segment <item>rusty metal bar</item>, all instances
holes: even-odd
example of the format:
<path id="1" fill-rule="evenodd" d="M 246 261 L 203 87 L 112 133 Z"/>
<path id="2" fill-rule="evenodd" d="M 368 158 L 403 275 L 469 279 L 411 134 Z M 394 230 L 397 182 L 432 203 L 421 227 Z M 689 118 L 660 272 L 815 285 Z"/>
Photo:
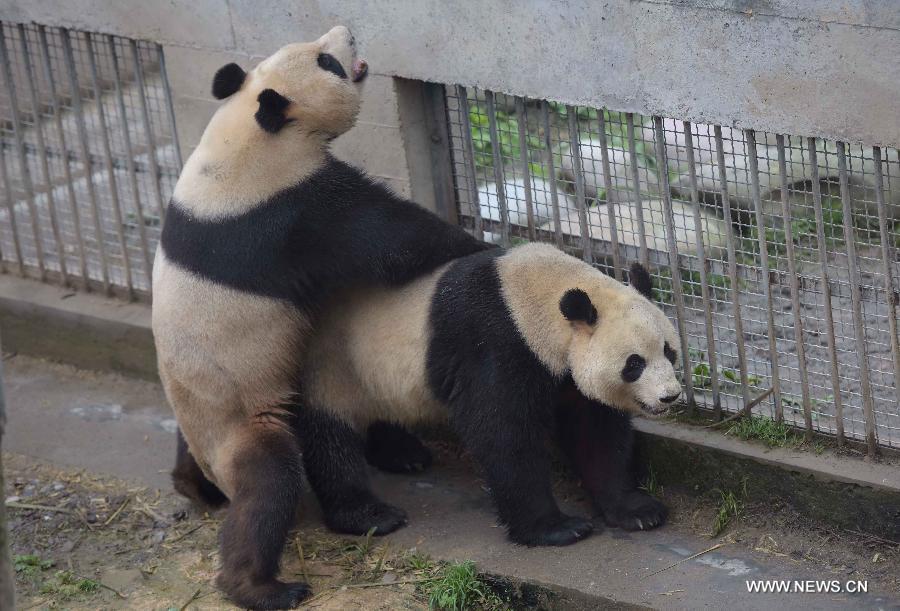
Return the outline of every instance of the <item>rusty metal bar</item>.
<path id="1" fill-rule="evenodd" d="M 562 229 L 558 198 L 556 179 L 556 172 L 554 167 L 553 150 L 549 117 L 549 103 L 545 100 L 541 100 L 541 124 L 543 129 L 544 145 L 547 155 L 549 169 L 548 178 L 550 183 L 552 212 L 552 216 L 554 225 L 554 237 L 557 247 L 561 249 L 563 245 Z"/>
<path id="2" fill-rule="evenodd" d="M 681 283 L 681 275 L 678 260 L 678 252 L 671 198 L 667 171 L 659 171 L 661 197 L 663 202 L 670 270 L 677 317 L 677 327 L 681 342 L 681 353 L 687 400 L 689 409 L 693 410 L 695 406 L 693 383 L 690 365 L 689 350 L 685 325 L 685 309 Z M 653 116 L 656 145 L 656 152 L 657 166 L 663 169 L 667 167 L 665 140 L 661 117 Z"/>
<path id="3" fill-rule="evenodd" d="M 18 274 L 24 277 L 25 273 L 24 258 L 22 252 L 15 212 L 14 200 L 9 177 L 7 171 L 6 162 L 5 147 L 0 146 L 0 179 L 3 183 L 6 206 L 9 215 L 9 219 L 16 259 Z M 3 24 L 0 24 L 1 29 Z"/>
<path id="4" fill-rule="evenodd" d="M 177 125 L 170 86 L 168 81 L 164 51 L 163 46 L 157 43 L 156 48 L 159 68 L 166 106 L 167 114 L 169 121 L 177 166 L 177 170 L 179 175 L 183 167 L 183 161 L 177 131 Z"/>
<path id="5" fill-rule="evenodd" d="M 818 162 L 815 138 L 809 137 L 807 141 L 807 148 L 809 159 L 811 185 L 812 189 L 821 279 L 823 290 L 823 307 L 825 319 L 827 344 L 830 358 L 831 381 L 835 406 L 836 436 L 838 445 L 842 446 L 845 440 L 843 409 L 840 382 L 840 373 L 837 353 L 834 322 L 833 317 L 831 283 L 830 279 L 827 246 L 824 225 L 824 220 L 820 180 L 818 172 Z"/>
<path id="6" fill-rule="evenodd" d="M 567 110 L 568 126 L 570 141 L 570 149 L 572 153 L 572 161 L 575 178 L 576 202 L 579 220 L 580 232 L 582 243 L 582 257 L 585 262 L 593 264 L 593 248 L 589 230 L 586 207 L 586 201 L 583 170 L 580 148 L 580 141 L 577 117 L 577 110 L 574 106 L 568 105 Z"/>
<path id="7" fill-rule="evenodd" d="M 683 125 L 685 133 L 685 144 L 690 185 L 695 231 L 697 238 L 696 248 L 700 271 L 701 289 L 701 297 L 703 302 L 707 349 L 714 413 L 716 420 L 721 419 L 722 409 L 718 376 L 718 359 L 715 348 L 715 339 L 712 315 L 712 303 L 707 273 L 707 261 L 703 233 L 703 227 L 701 215 L 694 154 L 692 126 L 691 122 L 685 121 Z"/>
<path id="8" fill-rule="evenodd" d="M 475 162 L 475 152 L 472 139 L 467 92 L 465 87 L 458 85 L 456 91 L 462 125 L 461 126 L 463 142 L 463 155 L 470 201 L 473 209 L 474 225 L 474 236 L 480 240 L 484 240 L 483 220 L 481 214 Z"/>
<path id="9" fill-rule="evenodd" d="M 130 181 L 131 192 L 134 202 L 141 250 L 148 287 L 152 274 L 152 257 L 151 257 L 139 187 L 136 167 L 134 161 L 135 154 L 132 145 L 126 107 L 122 87 L 118 59 L 113 36 L 107 35 L 107 46 L 111 58 L 114 81 L 115 94 L 122 133 L 125 147 L 126 159 L 126 166 Z"/>
<path id="10" fill-rule="evenodd" d="M 129 39 L 129 44 L 131 52 L 137 87 L 142 119 L 147 140 L 148 160 L 152 180 L 151 181 L 158 204 L 160 219 L 164 220 L 166 205 L 159 185 L 161 174 L 156 155 L 157 149 L 155 144 L 146 96 L 145 82 L 136 41 Z"/>
<path id="11" fill-rule="evenodd" d="M 811 440 L 813 434 L 812 409 L 807 369 L 806 354 L 799 290 L 799 282 L 797 274 L 792 233 L 792 217 L 789 198 L 790 194 L 786 160 L 784 138 L 783 134 L 776 134 L 776 141 L 779 171 L 781 178 L 781 188 L 782 220 L 784 224 L 786 237 L 786 251 L 787 257 L 795 335 L 794 339 L 797 352 L 805 426 L 805 436 L 807 440 Z"/>
<path id="12" fill-rule="evenodd" d="M 649 255 L 647 243 L 646 230 L 644 221 L 642 197 L 640 187 L 640 178 L 637 158 L 636 143 L 634 131 L 634 117 L 633 113 L 626 113 L 626 122 L 627 138 L 634 194 L 634 201 L 632 202 L 636 216 L 639 229 L 638 234 L 640 253 L 640 262 L 645 268 L 649 268 Z"/>
<path id="13" fill-rule="evenodd" d="M 869 457 L 874 457 L 877 451 L 873 400 L 870 383 L 869 370 L 862 313 L 858 264 L 853 226 L 853 221 L 845 147 L 845 143 L 838 141 L 837 146 L 838 168 L 843 209 L 843 228 L 848 258 L 852 311 L 856 344 L 859 360 L 861 390 L 865 420 L 866 442 Z"/>
<path id="14" fill-rule="evenodd" d="M 769 354 L 771 362 L 773 397 L 775 408 L 775 419 L 778 423 L 783 421 L 783 407 L 781 398 L 778 354 L 777 350 L 771 284 L 771 279 L 765 227 L 765 222 L 760 195 L 757 144 L 754 130 L 745 130 L 749 168 L 751 176 L 751 194 L 756 220 L 760 253 L 760 273 L 767 302 L 767 320 L 769 340 Z"/>
<path id="15" fill-rule="evenodd" d="M 7 83 L 8 95 L 20 170 L 27 205 L 31 219 L 31 227 L 35 243 L 35 248 L 40 280 L 46 279 L 46 274 L 41 237 L 40 223 L 34 197 L 33 185 L 29 168 L 21 118 L 19 113 L 16 89 L 11 68 L 11 63 L 6 44 L 5 28 L 0 25 L 0 63 L 3 67 L 4 77 Z"/>
<path id="16" fill-rule="evenodd" d="M 522 164 L 528 233 L 529 240 L 533 241 L 537 239 L 536 225 L 535 223 L 533 198 L 529 157 L 527 142 L 527 135 L 526 112 L 524 100 L 521 96 L 515 96 L 515 105 L 517 121 L 517 127 L 519 142 L 519 154 Z"/>
<path id="17" fill-rule="evenodd" d="M 45 186 L 51 230 L 56 246 L 59 261 L 60 277 L 63 286 L 67 286 L 69 282 L 66 261 L 65 249 L 61 237 L 54 193 L 53 182 L 48 160 L 43 128 L 43 119 L 35 79 L 34 70 L 27 44 L 26 31 L 23 24 L 17 24 L 21 53 L 27 78 L 27 84 L 31 105 L 38 152 L 40 159 L 40 166 Z"/>
<path id="18" fill-rule="evenodd" d="M 615 277 L 618 281 L 622 281 L 622 273 L 617 228 L 616 209 L 611 197 L 612 185 L 608 146 L 606 134 L 606 122 L 603 109 L 598 110 L 599 131 L 598 138 L 601 149 L 601 162 L 604 179 L 604 184 L 607 212 L 609 221 L 614 273 Z"/>
<path id="19" fill-rule="evenodd" d="M 492 150 L 492 161 L 494 182 L 496 186 L 501 228 L 501 244 L 505 247 L 509 247 L 509 218 L 508 205 L 506 199 L 505 183 L 503 173 L 503 161 L 501 155 L 499 136 L 497 129 L 495 100 L 493 91 L 486 90 L 485 95 L 488 117 L 489 136 Z"/>

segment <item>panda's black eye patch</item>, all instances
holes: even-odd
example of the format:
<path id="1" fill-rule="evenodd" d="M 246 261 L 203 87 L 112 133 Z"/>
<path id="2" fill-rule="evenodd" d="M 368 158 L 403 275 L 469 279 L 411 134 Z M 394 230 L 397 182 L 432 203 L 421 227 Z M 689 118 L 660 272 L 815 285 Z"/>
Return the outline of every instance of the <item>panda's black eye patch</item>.
<path id="1" fill-rule="evenodd" d="M 622 379 L 627 383 L 632 383 L 638 380 L 646 367 L 646 360 L 641 356 L 637 354 L 632 354 L 627 359 L 624 367 L 621 373 Z"/>
<path id="2" fill-rule="evenodd" d="M 667 359 L 674 365 L 676 361 L 677 354 L 666 341 L 664 347 L 664 354 L 666 359 Z"/>
<path id="3" fill-rule="evenodd" d="M 332 55 L 325 53 L 318 54 L 317 62 L 319 67 L 334 74 L 343 79 L 347 79 L 347 74 L 338 60 Z"/>

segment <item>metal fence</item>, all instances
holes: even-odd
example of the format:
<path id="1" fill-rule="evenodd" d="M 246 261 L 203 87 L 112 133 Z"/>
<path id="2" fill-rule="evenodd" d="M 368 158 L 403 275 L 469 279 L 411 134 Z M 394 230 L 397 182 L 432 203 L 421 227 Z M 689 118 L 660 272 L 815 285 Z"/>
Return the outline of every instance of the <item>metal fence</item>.
<path id="1" fill-rule="evenodd" d="M 477 235 L 505 245 L 534 240 L 548 241 L 621 279 L 626 262 L 639 261 L 651 268 L 659 298 L 683 337 L 683 367 L 688 403 L 734 413 L 769 388 L 774 393 L 756 412 L 804 429 L 865 442 L 873 455 L 877 446 L 900 447 L 900 388 L 895 377 L 900 363 L 897 324 L 900 230 L 900 157 L 897 150 L 644 116 L 529 99 L 461 87 L 446 88 L 445 104 L 459 221 Z"/>
<path id="2" fill-rule="evenodd" d="M 181 162 L 162 49 L 158 44 L 121 37 L 34 25 L 2 23 L 0 29 L 0 176 L 3 204 L 0 208 L 0 260 L 5 271 L 132 298 L 149 295 L 152 259 L 167 201 L 180 171 Z"/>

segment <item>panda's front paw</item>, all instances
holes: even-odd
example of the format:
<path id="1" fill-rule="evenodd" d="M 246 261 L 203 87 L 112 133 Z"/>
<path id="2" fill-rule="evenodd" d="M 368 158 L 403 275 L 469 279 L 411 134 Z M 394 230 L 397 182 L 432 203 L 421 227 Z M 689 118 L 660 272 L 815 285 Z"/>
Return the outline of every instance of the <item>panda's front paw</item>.
<path id="1" fill-rule="evenodd" d="M 407 523 L 407 515 L 403 510 L 383 502 L 375 498 L 371 498 L 355 503 L 349 503 L 345 506 L 325 511 L 325 520 L 328 527 L 336 532 L 354 535 L 364 535 L 374 528 L 374 535 L 385 535 L 394 531 Z"/>
<path id="2" fill-rule="evenodd" d="M 511 527 L 509 533 L 510 538 L 517 543 L 528 546 L 564 546 L 572 544 L 590 535 L 594 528 L 593 524 L 587 519 L 559 514 L 550 519 L 540 521 L 536 524 L 526 527 Z"/>
<path id="3" fill-rule="evenodd" d="M 601 510 L 604 520 L 608 526 L 621 528 L 628 531 L 641 530 L 649 530 L 664 524 L 668 515 L 668 508 L 660 501 L 651 495 L 641 490 L 635 490 L 625 494 L 615 503 Z"/>

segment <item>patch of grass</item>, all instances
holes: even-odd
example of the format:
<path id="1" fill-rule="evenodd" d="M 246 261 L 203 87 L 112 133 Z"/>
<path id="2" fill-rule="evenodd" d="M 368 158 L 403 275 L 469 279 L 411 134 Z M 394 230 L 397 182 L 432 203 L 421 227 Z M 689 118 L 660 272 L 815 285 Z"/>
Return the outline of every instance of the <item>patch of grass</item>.
<path id="1" fill-rule="evenodd" d="M 704 352 L 693 348 L 689 348 L 689 357 L 695 364 L 692 369 L 692 383 L 695 388 L 702 389 L 707 389 L 712 388 L 711 367 L 708 361 L 706 361 Z M 740 385 L 740 373 L 734 369 L 726 368 L 720 368 L 719 370 L 725 382 L 735 385 Z M 748 374 L 747 379 L 748 384 L 752 386 L 758 386 L 761 381 L 759 376 Z"/>
<path id="2" fill-rule="evenodd" d="M 717 492 L 720 496 L 718 508 L 714 520 L 712 536 L 715 537 L 722 533 L 732 522 L 738 519 L 743 508 L 743 504 L 739 498 L 731 491 L 724 491 L 717 489 L 713 492 Z"/>
<path id="3" fill-rule="evenodd" d="M 16 555 L 13 557 L 14 571 L 19 575 L 31 577 L 43 571 L 50 569 L 55 563 L 51 560 L 44 560 L 36 555 Z"/>
<path id="4" fill-rule="evenodd" d="M 732 434 L 744 440 L 757 440 L 762 442 L 768 447 L 793 447 L 802 442 L 802 438 L 794 433 L 788 425 L 783 422 L 777 422 L 772 419 L 760 416 L 752 416 L 748 418 L 742 418 L 729 428 L 726 434 Z"/>
<path id="5" fill-rule="evenodd" d="M 663 493 L 663 488 L 658 481 L 656 472 L 652 464 L 648 464 L 648 468 L 646 477 L 639 487 L 641 489 L 654 496 L 659 496 Z"/>
<path id="6" fill-rule="evenodd" d="M 492 610 L 501 608 L 502 602 L 491 589 L 478 576 L 474 562 L 469 561 L 446 564 L 435 576 L 434 580 L 424 584 L 423 589 L 428 597 L 430 608 L 448 611 L 462 611 L 475 608 L 488 609 Z"/>
<path id="7" fill-rule="evenodd" d="M 51 595 L 60 600 L 70 600 L 86 594 L 93 594 L 99 591 L 100 587 L 100 583 L 94 580 L 80 577 L 67 570 L 57 571 L 55 575 L 43 583 L 40 589 L 41 594 Z"/>

